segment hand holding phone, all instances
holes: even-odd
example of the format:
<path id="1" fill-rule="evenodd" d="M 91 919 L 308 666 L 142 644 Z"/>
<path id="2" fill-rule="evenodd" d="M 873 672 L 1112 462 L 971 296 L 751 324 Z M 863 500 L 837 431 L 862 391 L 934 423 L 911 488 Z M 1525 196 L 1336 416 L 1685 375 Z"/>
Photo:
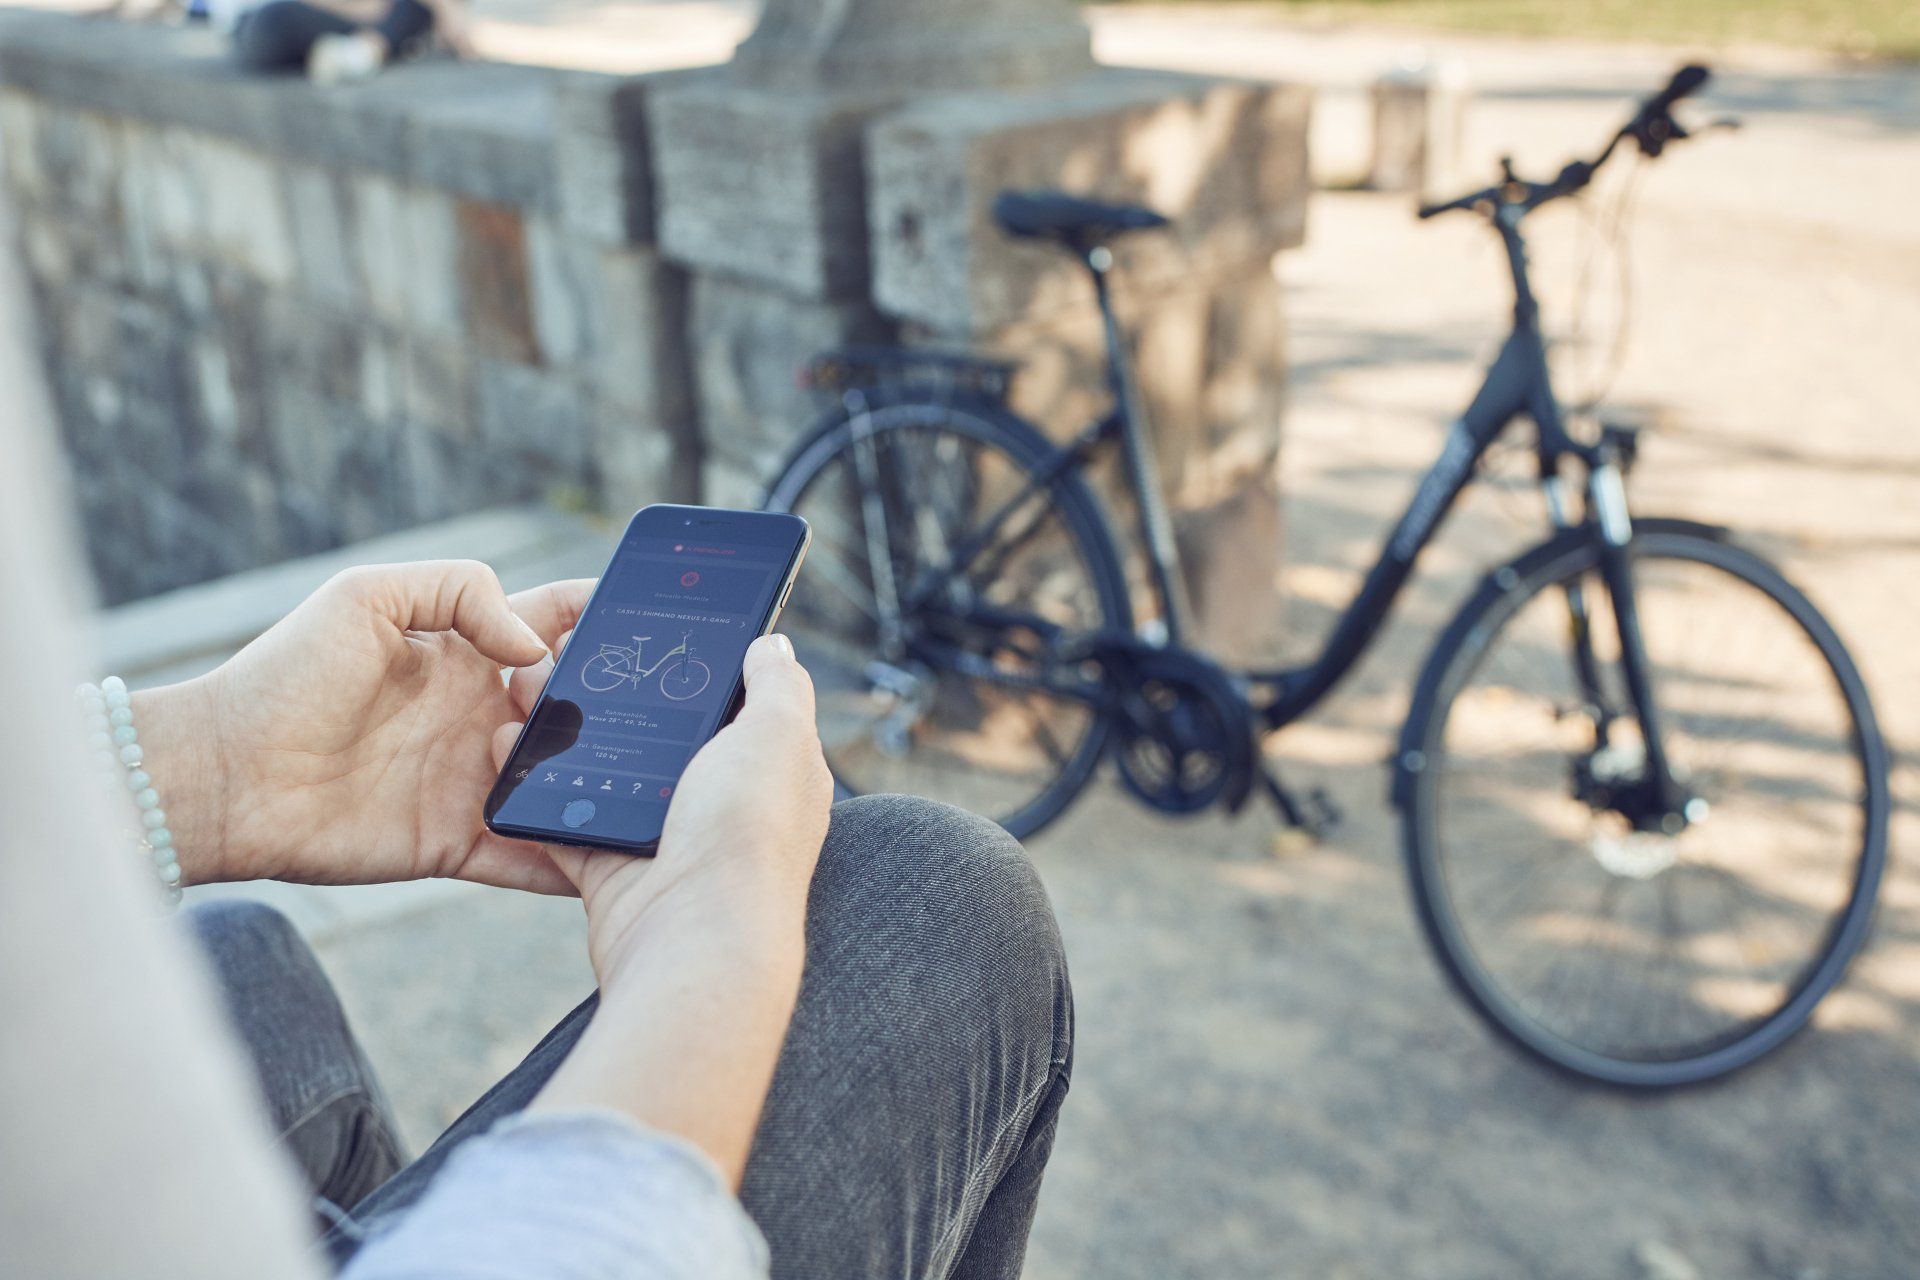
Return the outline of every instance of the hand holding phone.
<path id="1" fill-rule="evenodd" d="M 773 629 L 810 540 L 805 522 L 791 515 L 658 505 L 636 514 L 584 611 L 487 799 L 483 815 L 489 830 L 513 838 L 608 849 L 650 857 L 659 843 L 670 803 L 688 762 L 741 705 L 742 665 L 751 641 Z"/>

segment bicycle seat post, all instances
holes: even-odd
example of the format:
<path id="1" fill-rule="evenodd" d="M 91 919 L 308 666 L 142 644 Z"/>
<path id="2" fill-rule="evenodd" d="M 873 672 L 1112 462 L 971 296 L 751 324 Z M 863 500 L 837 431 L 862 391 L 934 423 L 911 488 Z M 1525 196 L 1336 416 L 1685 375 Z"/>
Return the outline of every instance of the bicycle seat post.
<path id="1" fill-rule="evenodd" d="M 1151 427 L 1133 375 L 1124 335 L 1113 304 L 1108 275 L 1113 263 L 1112 252 L 1105 244 L 1095 244 L 1083 250 L 1082 259 L 1091 275 L 1105 336 L 1108 382 L 1120 420 L 1122 444 L 1138 510 L 1141 538 L 1149 549 L 1148 570 L 1162 611 L 1156 629 L 1148 637 L 1155 643 L 1173 646 L 1180 644 L 1182 623 L 1190 614 L 1171 517 L 1167 511 L 1149 436 Z"/>

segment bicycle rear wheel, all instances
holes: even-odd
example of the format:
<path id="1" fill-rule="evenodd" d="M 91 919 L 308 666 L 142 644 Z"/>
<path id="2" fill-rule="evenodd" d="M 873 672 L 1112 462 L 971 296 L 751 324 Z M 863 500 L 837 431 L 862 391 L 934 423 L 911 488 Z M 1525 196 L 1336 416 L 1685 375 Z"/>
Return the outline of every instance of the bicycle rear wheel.
<path id="1" fill-rule="evenodd" d="M 989 614 L 1035 618 L 1064 638 L 1129 627 L 1130 614 L 1118 555 L 1092 496 L 1072 472 L 1037 481 L 1053 449 L 1033 427 L 987 403 L 926 397 L 905 391 L 875 396 L 857 413 L 835 414 L 795 452 L 769 490 L 767 506 L 806 517 L 814 539 L 782 623 L 815 679 L 824 749 L 837 780 L 852 792 L 907 791 L 990 815 L 1016 837 L 1028 836 L 1056 816 L 1089 779 L 1107 739 L 1107 717 L 1094 703 L 1043 687 L 1057 668 L 1057 646 L 1031 631 L 997 633 L 972 623 Z M 914 590 L 996 515 L 1004 517 L 961 571 L 930 597 L 915 604 Z M 953 634 L 968 651 L 966 669 L 952 659 Z"/>
<path id="2" fill-rule="evenodd" d="M 1702 803 L 1677 835 L 1634 830 L 1617 801 L 1644 774 L 1644 754 L 1619 663 L 1618 633 L 1591 535 L 1566 537 L 1500 571 L 1462 612 L 1436 647 L 1411 711 L 1399 762 L 1407 859 L 1420 918 L 1445 969 L 1476 1010 L 1505 1036 L 1557 1066 L 1591 1079 L 1626 1086 L 1665 1087 L 1707 1080 L 1751 1063 L 1802 1027 L 1864 941 L 1884 860 L 1889 803 L 1886 756 L 1864 685 L 1836 634 L 1807 599 L 1766 562 L 1720 538 L 1678 522 L 1642 521 L 1631 545 L 1634 581 L 1674 778 Z M 1579 675 L 1569 635 L 1571 587 L 1587 607 L 1602 704 L 1622 713 L 1599 746 L 1595 708 Z"/>

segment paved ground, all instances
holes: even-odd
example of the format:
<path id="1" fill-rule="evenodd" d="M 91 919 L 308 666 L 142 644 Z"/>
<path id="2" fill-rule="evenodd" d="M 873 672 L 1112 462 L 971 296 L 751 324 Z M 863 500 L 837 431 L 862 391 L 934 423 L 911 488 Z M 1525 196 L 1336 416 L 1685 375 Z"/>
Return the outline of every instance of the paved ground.
<path id="1" fill-rule="evenodd" d="M 1335 841 L 1303 854 L 1275 859 L 1265 812 L 1179 824 L 1142 817 L 1109 791 L 1098 791 L 1033 847 L 1063 916 L 1080 996 L 1080 1066 L 1031 1252 L 1032 1277 L 1892 1277 L 1912 1274 L 1920 1233 L 1913 1153 L 1920 1138 L 1920 878 L 1897 860 L 1872 948 L 1808 1035 L 1727 1085 L 1654 1101 L 1599 1093 L 1550 1077 L 1491 1042 L 1444 988 L 1413 930 L 1378 768 L 1429 635 L 1481 566 L 1534 537 L 1536 515 L 1521 497 L 1486 491 L 1454 521 L 1387 639 L 1325 712 L 1275 744 L 1303 781 L 1325 783 L 1350 815 Z M 1915 429 L 1920 302 L 1920 75 L 1836 70 L 1792 53 L 1738 58 L 1710 105 L 1746 114 L 1750 128 L 1678 153 L 1647 176 L 1634 258 L 1635 338 L 1614 398 L 1654 428 L 1634 490 L 1637 505 L 1756 528 L 1856 645 L 1897 748 L 1919 744 L 1920 434 Z M 1353 582 L 1497 338 L 1505 299 L 1494 248 L 1474 225 L 1415 226 L 1403 200 L 1333 193 L 1317 198 L 1308 247 L 1284 262 L 1296 374 L 1286 442 L 1292 641 L 1302 653 Z M 467 890 L 323 920 L 323 946 L 417 1141 L 426 1140 L 585 990 L 573 906 Z M 1632 93 L 1658 82 L 1677 51 L 1454 39 L 1432 43 L 1466 63 L 1481 90 L 1471 141 L 1483 158 L 1503 146 L 1536 167 L 1598 139 Z M 1408 37 L 1359 31 L 1297 33 L 1254 17 L 1127 10 L 1099 18 L 1105 57 L 1316 80 L 1331 87 L 1319 130 L 1329 172 L 1354 159 L 1355 86 L 1398 54 Z M 713 4 L 562 6 L 538 18 L 524 0 L 490 0 L 489 45 L 613 67 L 714 56 L 740 28 L 744 8 Z M 1577 216 L 1543 222 L 1542 267 L 1566 280 L 1577 261 Z M 1903 767 L 1895 859 L 1914 846 L 1916 776 Z"/>

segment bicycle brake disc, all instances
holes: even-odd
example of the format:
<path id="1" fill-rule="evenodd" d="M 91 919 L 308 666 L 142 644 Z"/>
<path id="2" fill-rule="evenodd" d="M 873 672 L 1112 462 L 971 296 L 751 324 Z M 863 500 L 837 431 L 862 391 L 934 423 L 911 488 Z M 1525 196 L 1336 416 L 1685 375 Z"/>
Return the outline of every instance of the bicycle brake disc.
<path id="1" fill-rule="evenodd" d="M 1166 813 L 1190 814 L 1220 802 L 1236 811 L 1250 794 L 1255 758 L 1251 708 L 1234 680 L 1213 662 L 1184 650 L 1165 650 L 1129 643 L 1101 655 L 1113 704 L 1115 740 L 1112 749 L 1124 785 L 1143 802 Z"/>

